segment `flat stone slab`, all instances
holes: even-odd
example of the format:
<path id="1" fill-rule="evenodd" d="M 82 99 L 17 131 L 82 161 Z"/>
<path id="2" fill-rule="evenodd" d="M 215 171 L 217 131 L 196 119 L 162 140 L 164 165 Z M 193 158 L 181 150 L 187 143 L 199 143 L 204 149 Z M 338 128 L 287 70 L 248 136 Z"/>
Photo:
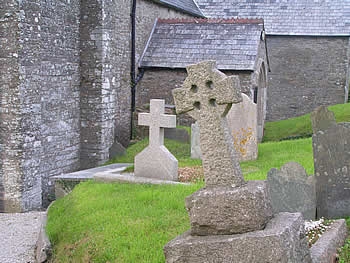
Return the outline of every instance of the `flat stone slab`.
<path id="1" fill-rule="evenodd" d="M 97 181 L 108 182 L 126 182 L 130 183 L 147 184 L 179 184 L 188 185 L 187 183 L 183 183 L 175 181 L 168 180 L 158 179 L 147 177 L 135 176 L 134 173 L 127 173 L 119 174 L 121 173 L 110 171 L 112 172 L 107 172 L 99 173 L 94 175 L 94 179 Z"/>
<path id="2" fill-rule="evenodd" d="M 337 249 L 344 245 L 347 235 L 347 228 L 345 219 L 335 220 L 335 221 L 331 226 L 318 240 L 311 248 L 311 257 L 313 263 L 324 263 L 335 262 L 335 256 L 337 253 Z"/>
<path id="3" fill-rule="evenodd" d="M 38 239 L 39 234 L 45 212 L 29 212 L 27 213 L 0 213 L 0 262 L 3 263 L 32 263 L 36 262 L 35 257 L 35 246 Z"/>
<path id="4" fill-rule="evenodd" d="M 72 191 L 76 185 L 83 181 L 89 180 L 93 179 L 95 175 L 100 174 L 109 174 L 110 172 L 119 173 L 123 171 L 128 167 L 132 165 L 128 163 L 120 163 L 116 164 L 113 164 L 84 170 L 52 177 L 49 179 L 53 180 L 55 187 L 55 195 L 56 199 L 63 197 Z"/>
<path id="5" fill-rule="evenodd" d="M 186 198 L 186 206 L 189 213 L 191 225 L 191 235 L 223 235 L 243 233 L 263 229 L 268 222 L 272 217 L 272 208 L 268 196 L 266 185 L 264 181 L 250 181 L 246 184 L 239 187 L 225 187 L 205 188 L 201 189 L 190 196 Z"/>
<path id="6" fill-rule="evenodd" d="M 107 173 L 112 171 L 115 172 L 120 172 L 124 170 L 128 167 L 132 165 L 132 163 L 116 163 L 118 164 L 114 164 L 93 168 L 79 171 L 51 177 L 52 180 L 70 180 L 77 181 L 77 180 L 81 181 L 86 180 L 93 179 L 95 174 L 102 173 Z"/>
<path id="7" fill-rule="evenodd" d="M 269 222 L 264 230 L 256 231 L 242 234 L 230 235 L 196 236 L 192 236 L 187 232 L 168 243 L 164 248 L 164 251 L 167 263 L 201 263 L 205 262 L 216 263 L 256 263 L 269 262 L 277 263 L 281 262 L 286 263 L 311 263 L 310 252 L 307 243 L 304 231 L 304 222 L 301 213 L 280 213 Z"/>

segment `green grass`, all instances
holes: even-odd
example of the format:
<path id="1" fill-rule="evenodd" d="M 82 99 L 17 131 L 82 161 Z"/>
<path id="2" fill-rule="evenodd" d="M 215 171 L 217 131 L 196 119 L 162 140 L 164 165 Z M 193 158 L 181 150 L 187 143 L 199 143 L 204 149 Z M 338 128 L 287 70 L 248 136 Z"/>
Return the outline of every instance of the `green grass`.
<path id="1" fill-rule="evenodd" d="M 272 168 L 279 168 L 283 165 L 288 162 L 298 162 L 304 167 L 308 174 L 314 174 L 314 168 L 312 150 L 312 145 L 311 138 L 307 138 L 305 139 L 293 140 L 289 141 L 273 142 L 263 143 L 259 144 L 258 148 L 259 150 L 258 155 L 258 159 L 254 161 L 250 161 L 242 162 L 241 166 L 244 176 L 246 180 L 265 180 L 268 172 Z"/>
<path id="2" fill-rule="evenodd" d="M 284 164 L 291 161 L 298 162 L 303 165 L 307 172 L 311 175 L 314 171 L 313 164 L 311 138 L 297 140 L 276 142 L 263 143 L 258 145 L 258 159 L 254 161 L 241 162 L 241 167 L 246 180 L 265 180 L 268 172 L 271 168 L 279 168 Z M 179 167 L 201 166 L 201 160 L 190 158 L 190 146 L 191 145 L 171 140 L 165 140 L 165 144 L 169 151 L 175 155 L 179 162 Z M 134 144 L 127 149 L 126 155 L 113 159 L 107 163 L 133 163 L 135 155 L 143 150 L 148 144 L 148 140 L 145 139 Z M 129 167 L 128 172 L 132 171 L 134 167 Z"/>
<path id="3" fill-rule="evenodd" d="M 48 223 L 46 229 L 54 248 L 54 262 L 147 262 L 151 263 L 164 262 L 162 249 L 165 244 L 179 234 L 189 229 L 189 221 L 184 206 L 184 198 L 200 188 L 202 184 L 182 185 L 160 185 L 104 184 L 91 181 L 79 184 L 71 194 L 55 202 L 48 212 Z"/>
<path id="4" fill-rule="evenodd" d="M 179 167 L 197 166 L 201 164 L 201 160 L 195 159 L 190 159 L 190 151 L 191 151 L 189 143 L 184 143 L 168 139 L 165 139 L 164 142 L 165 145 L 172 154 L 178 159 L 179 163 Z M 106 164 L 117 163 L 133 163 L 135 155 L 143 150 L 148 144 L 148 139 L 144 139 L 130 146 L 126 150 L 126 154 L 122 156 L 119 156 L 107 162 Z"/>
<path id="5" fill-rule="evenodd" d="M 184 198 L 203 186 L 200 182 L 189 186 L 178 185 L 174 186 L 164 185 L 160 186 L 148 185 L 112 184 L 105 184 L 93 182 L 86 182 L 77 186 L 71 194 L 59 200 L 50 208 L 47 228 L 47 232 L 54 246 L 55 262 L 129 262 L 164 262 L 162 248 L 171 239 L 189 229 L 189 220 L 184 205 Z M 265 143 L 259 146 L 259 157 L 257 161 L 252 161 L 241 163 L 246 179 L 265 179 L 267 171 L 273 167 L 279 167 L 288 161 L 297 161 L 303 164 L 310 174 L 313 170 L 311 144 L 311 139 Z M 132 146 L 132 150 L 128 154 L 135 154 L 148 143 L 144 141 Z M 180 156 L 183 151 L 179 150 Z"/>
<path id="6" fill-rule="evenodd" d="M 346 241 L 339 254 L 339 263 L 349 263 L 350 261 L 350 237 L 348 237 L 348 239 Z M 348 228 L 348 233 L 350 233 L 350 218 L 349 216 L 346 220 Z"/>
<path id="7" fill-rule="evenodd" d="M 278 121 L 272 122 L 266 122 L 265 124 L 263 141 L 278 141 L 291 139 L 296 138 L 300 138 L 311 137 L 312 133 L 312 129 L 311 125 L 310 114 L 307 114 L 302 116 L 285 120 Z M 328 109 L 334 112 L 335 116 L 337 122 L 350 122 L 350 103 L 345 104 L 340 104 L 328 107 Z"/>
<path id="8" fill-rule="evenodd" d="M 71 194 L 55 202 L 49 211 L 48 217 L 47 232 L 54 246 L 54 262 L 114 262 L 123 263 L 146 262 L 154 263 L 164 262 L 163 247 L 171 239 L 189 229 L 189 220 L 184 204 L 184 198 L 203 186 L 201 182 L 187 186 L 181 185 L 154 185 L 106 184 L 94 182 L 85 182 L 77 186 Z M 259 154 L 257 160 L 240 163 L 246 180 L 260 180 L 265 179 L 268 172 L 272 167 L 279 168 L 287 162 L 292 161 L 298 162 L 303 165 L 309 175 L 314 172 L 313 163 L 311 138 L 292 140 L 278 141 L 287 136 L 291 137 L 306 134 L 311 131 L 309 116 L 303 116 L 291 120 L 272 123 L 267 123 L 267 135 L 265 139 L 270 141 L 259 145 Z M 190 145 L 170 140 L 165 140 L 165 146 L 178 158 L 180 167 L 196 166 L 201 165 L 201 160 L 190 160 Z M 118 162 L 132 163 L 136 154 L 144 149 L 148 144 L 148 140 L 143 140 L 130 146 L 125 155 L 110 161 L 109 163 Z M 337 117 L 337 121 L 350 121 L 350 104 L 331 106 Z M 349 238 L 340 255 L 340 263 L 350 262 L 350 241 Z M 349 227 L 350 219 L 346 219 Z"/>

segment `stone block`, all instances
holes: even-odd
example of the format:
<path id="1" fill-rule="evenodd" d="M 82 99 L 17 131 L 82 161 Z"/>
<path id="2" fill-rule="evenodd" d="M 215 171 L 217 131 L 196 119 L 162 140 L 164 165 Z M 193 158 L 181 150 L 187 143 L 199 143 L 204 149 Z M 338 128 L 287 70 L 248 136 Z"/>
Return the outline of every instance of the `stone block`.
<path id="1" fill-rule="evenodd" d="M 328 115 L 324 118 L 326 119 L 325 123 L 330 123 L 329 125 L 317 126 L 318 132 L 314 133 L 312 138 L 313 144 L 314 162 L 316 181 L 317 213 L 317 217 L 336 218 L 350 216 L 350 129 L 350 123 L 344 123 L 334 124 L 329 119 Z M 322 121 L 322 117 L 326 114 L 320 114 L 324 111 L 317 110 L 312 115 L 312 119 L 316 119 Z"/>
<path id="2" fill-rule="evenodd" d="M 282 166 L 280 170 L 274 168 L 269 171 L 267 178 L 267 186 L 274 214 L 281 212 L 301 212 L 305 219 L 314 220 L 316 215 L 316 201 L 315 180 L 315 176 L 308 176 L 304 168 L 298 163 L 291 162 Z"/>
<path id="3" fill-rule="evenodd" d="M 257 231 L 242 234 L 230 235 L 200 236 L 192 236 L 187 232 L 168 243 L 164 248 L 166 263 L 201 263 L 205 262 L 216 263 L 260 263 L 264 262 L 283 263 L 311 263 L 310 252 L 306 241 L 303 218 L 300 213 L 280 213 L 273 218 L 267 225 L 265 229 Z"/>
<path id="4" fill-rule="evenodd" d="M 331 226 L 317 241 L 311 248 L 310 250 L 312 261 L 314 263 L 324 263 L 335 262 L 336 256 L 338 250 L 344 243 L 347 237 L 347 228 L 346 223 L 344 219 L 339 219 L 334 222 Z"/>
<path id="5" fill-rule="evenodd" d="M 250 181 L 246 184 L 239 187 L 227 187 L 205 188 L 198 191 L 186 199 L 186 206 L 189 212 L 191 227 L 191 235 L 221 235 L 243 233 L 263 229 L 272 216 L 272 209 L 268 197 L 266 185 L 264 181 Z"/>
<path id="6" fill-rule="evenodd" d="M 178 177 L 178 161 L 164 146 L 160 146 L 155 148 L 148 147 L 142 151 L 142 152 L 135 156 L 135 165 L 134 172 L 136 177 L 146 177 L 158 179 L 170 180 L 177 181 Z"/>

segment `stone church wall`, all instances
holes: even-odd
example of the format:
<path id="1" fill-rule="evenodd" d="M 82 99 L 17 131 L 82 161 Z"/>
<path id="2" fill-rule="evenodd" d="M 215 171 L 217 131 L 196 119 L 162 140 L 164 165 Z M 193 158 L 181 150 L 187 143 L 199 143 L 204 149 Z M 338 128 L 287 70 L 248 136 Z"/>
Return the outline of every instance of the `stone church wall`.
<path id="1" fill-rule="evenodd" d="M 81 144 L 80 155 L 80 161 L 81 169 L 94 167 L 103 163 L 108 159 L 108 151 L 114 140 L 115 136 L 114 128 L 115 126 L 115 116 L 116 112 L 121 113 L 118 109 L 119 106 L 117 97 L 120 86 L 119 75 L 121 70 L 125 67 L 118 55 L 122 53 L 124 45 L 120 45 L 119 38 L 123 36 L 127 30 L 119 20 L 118 13 L 124 14 L 125 10 L 117 10 L 112 1 L 88 0 L 81 1 L 80 28 L 81 68 L 80 69 L 81 75 L 80 98 L 80 115 L 81 121 L 80 140 Z M 124 6 L 120 4 L 120 9 Z M 121 100 L 120 104 L 124 104 Z"/>
<path id="2" fill-rule="evenodd" d="M 2 144 L 1 155 L 3 164 L 1 170 L 4 192 L 4 211 L 23 211 L 37 209 L 47 205 L 51 198 L 50 193 L 51 186 L 47 178 L 51 176 L 78 169 L 79 165 L 79 34 L 78 26 L 79 10 L 79 1 L 58 1 L 24 0 L 22 1 L 4 1 L 8 3 L 12 2 L 12 6 L 5 6 L 9 14 L 14 18 L 11 30 L 4 31 L 15 35 L 7 37 L 11 44 L 1 43 L 2 47 L 10 46 L 5 52 L 8 64 L 4 63 L 5 67 L 0 70 L 8 70 L 12 79 L 6 83 L 1 91 L 3 97 L 1 101 L 1 140 Z"/>
<path id="3" fill-rule="evenodd" d="M 17 210 L 21 207 L 20 200 L 22 192 L 20 187 L 22 175 L 20 167 L 21 163 L 21 147 L 22 137 L 20 131 L 20 117 L 19 84 L 20 80 L 19 75 L 18 55 L 19 47 L 19 30 L 18 26 L 19 22 L 19 10 L 18 1 L 14 0 L 3 0 L 0 6 L 0 74 L 0 109 L 0 142 L 1 146 L 0 165 L 0 212 Z"/>
<path id="4" fill-rule="evenodd" d="M 129 143 L 131 98 L 130 87 L 130 21 L 131 1 L 89 0 L 84 1 L 74 0 L 51 1 L 41 0 L 3 0 L 0 9 L 0 46 L 0 66 L 1 100 L 0 145 L 1 149 L 0 168 L 0 211 L 26 211 L 40 208 L 47 205 L 52 197 L 52 187 L 48 178 L 55 175 L 102 164 L 109 158 L 108 150 L 116 139 L 125 145 Z M 140 57 L 153 26 L 156 17 L 182 17 L 186 15 L 147 1 L 139 0 L 137 8 L 137 27 L 136 60 Z"/>
<path id="5" fill-rule="evenodd" d="M 346 78 L 349 59 L 347 52 L 348 45 L 349 40 L 348 37 L 313 37 L 291 36 L 267 36 L 267 44 L 270 63 L 271 71 L 268 75 L 269 86 L 267 90 L 267 120 L 278 120 L 298 116 L 313 111 L 317 106 L 344 103 L 345 95 Z"/>
<path id="6" fill-rule="evenodd" d="M 131 1 L 121 0 L 116 1 L 98 0 L 81 1 L 81 47 L 82 51 L 81 62 L 81 168 L 89 168 L 104 163 L 108 158 L 109 148 L 116 140 L 126 146 L 129 142 L 130 133 L 131 105 L 130 66 L 131 42 L 131 23 L 130 19 Z M 136 62 L 140 58 L 157 17 L 167 18 L 188 16 L 178 12 L 174 11 L 150 1 L 138 0 L 136 11 Z"/>

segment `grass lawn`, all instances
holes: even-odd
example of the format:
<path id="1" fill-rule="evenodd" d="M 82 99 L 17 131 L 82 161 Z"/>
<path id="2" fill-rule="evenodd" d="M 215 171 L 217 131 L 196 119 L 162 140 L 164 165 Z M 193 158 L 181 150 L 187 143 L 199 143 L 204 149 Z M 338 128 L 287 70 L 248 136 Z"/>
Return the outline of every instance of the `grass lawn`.
<path id="1" fill-rule="evenodd" d="M 187 186 L 182 185 L 172 186 L 168 185 L 158 186 L 153 185 L 111 184 L 106 184 L 94 182 L 86 182 L 77 186 L 71 194 L 55 202 L 50 209 L 48 217 L 47 232 L 54 246 L 54 262 L 150 262 L 165 262 L 162 249 L 165 244 L 176 236 L 189 229 L 189 219 L 184 204 L 184 198 L 204 186 L 201 182 Z M 251 180 L 265 179 L 267 171 L 273 167 L 279 167 L 288 161 L 296 161 L 302 163 L 309 173 L 313 173 L 311 138 L 297 140 L 265 143 L 259 145 L 259 157 L 257 161 L 242 162 L 242 167 L 246 179 Z M 185 146 L 180 143 L 167 141 L 172 148 L 178 145 L 177 154 L 190 156 L 188 150 L 184 151 Z M 138 152 L 134 148 L 141 148 L 148 143 L 144 141 L 130 147 L 131 151 L 127 155 Z M 124 162 L 131 162 L 125 158 Z"/>
<path id="2" fill-rule="evenodd" d="M 189 185 L 140 185 L 116 183 L 106 184 L 91 181 L 79 184 L 71 194 L 55 202 L 49 210 L 47 228 L 47 232 L 54 247 L 54 257 L 53 262 L 113 262 L 124 263 L 145 262 L 156 263 L 165 261 L 162 248 L 169 241 L 190 228 L 189 220 L 184 203 L 184 198 L 204 186 L 202 181 Z M 292 161 L 301 163 L 310 175 L 314 172 L 313 164 L 311 138 L 278 141 L 286 134 L 290 137 L 307 133 L 305 127 L 308 127 L 307 116 L 298 118 L 296 123 L 287 125 L 287 121 L 267 123 L 267 127 L 265 139 L 271 141 L 260 144 L 258 159 L 254 161 L 242 162 L 241 166 L 246 180 L 259 180 L 266 179 L 267 172 L 274 167 L 279 168 L 287 162 Z M 180 167 L 200 166 L 202 161 L 190 159 L 190 145 L 169 140 L 165 140 L 165 144 L 172 153 L 178 158 Z M 134 156 L 149 144 L 147 140 L 143 140 L 128 147 L 126 155 L 115 159 L 110 162 L 133 162 Z M 343 104 L 332 107 L 341 121 L 350 121 L 350 104 Z M 341 253 L 340 263 L 350 263 L 350 240 L 348 240 Z M 300 128 L 295 131 L 291 131 L 294 124 Z M 349 227 L 350 219 L 346 219 Z"/>
<path id="3" fill-rule="evenodd" d="M 151 263 L 164 262 L 162 249 L 165 244 L 179 234 L 189 229 L 190 225 L 184 205 L 184 198 L 200 188 L 202 184 L 182 185 L 161 185 L 107 184 L 89 181 L 78 185 L 71 194 L 55 202 L 50 209 L 48 216 L 47 232 L 54 247 L 54 262 L 127 262 L 131 263 L 138 262 L 147 262 Z"/>
<path id="4" fill-rule="evenodd" d="M 310 114 L 307 114 L 302 116 L 285 120 L 278 121 L 272 122 L 268 122 L 265 124 L 263 141 L 275 141 L 286 140 L 296 138 L 301 138 L 310 137 L 312 134 L 312 129 L 311 125 Z M 329 110 L 333 111 L 337 122 L 350 122 L 350 103 L 346 104 L 340 104 L 328 107 Z"/>

